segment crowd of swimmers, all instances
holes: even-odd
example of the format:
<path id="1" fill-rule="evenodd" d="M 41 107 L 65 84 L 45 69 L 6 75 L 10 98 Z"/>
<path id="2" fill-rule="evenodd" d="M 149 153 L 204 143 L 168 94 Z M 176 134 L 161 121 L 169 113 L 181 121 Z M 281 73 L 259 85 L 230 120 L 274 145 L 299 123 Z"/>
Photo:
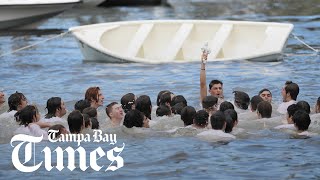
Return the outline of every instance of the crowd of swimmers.
<path id="1" fill-rule="evenodd" d="M 203 109 L 196 110 L 193 106 L 188 106 L 187 101 L 182 95 L 176 95 L 168 90 L 160 91 L 157 96 L 155 112 L 156 116 L 168 116 L 179 115 L 185 127 L 183 128 L 204 129 L 197 136 L 205 139 L 211 136 L 222 137 L 228 139 L 233 139 L 236 137 L 230 133 L 239 122 L 237 114 L 245 112 L 253 112 L 257 119 L 266 118 L 271 118 L 273 114 L 282 115 L 286 115 L 286 122 L 282 125 L 275 127 L 275 129 L 284 129 L 282 128 L 294 129 L 299 133 L 304 134 L 308 129 L 311 122 L 310 113 L 320 113 L 320 97 L 316 100 L 314 108 L 311 108 L 308 102 L 304 101 L 297 101 L 299 90 L 299 85 L 288 80 L 284 85 L 281 91 L 283 101 L 276 109 L 272 102 L 272 93 L 267 89 L 263 89 L 256 95 L 250 98 L 246 92 L 240 91 L 234 91 L 234 102 L 229 102 L 224 99 L 223 84 L 220 80 L 211 80 L 207 90 L 206 75 L 206 66 L 205 61 L 202 61 L 200 71 L 200 101 Z M 52 97 L 47 100 L 46 107 L 47 112 L 42 118 L 36 105 L 29 105 L 26 97 L 23 93 L 17 92 L 12 94 L 6 99 L 4 93 L 0 91 L 0 119 L 11 119 L 17 123 L 18 127 L 14 133 L 48 137 L 48 129 L 60 130 L 56 137 L 60 134 L 72 133 L 76 134 L 83 133 L 84 129 L 100 129 L 99 122 L 107 120 L 98 119 L 97 110 L 99 107 L 103 107 L 104 97 L 99 87 L 89 87 L 86 91 L 83 99 L 76 102 L 74 106 L 74 110 L 67 116 L 67 126 L 63 117 L 67 113 L 64 101 L 59 97 Z M 153 108 L 149 95 L 142 95 L 137 97 L 132 93 L 128 93 L 123 96 L 119 102 L 112 102 L 104 107 L 106 115 L 110 120 L 110 127 L 115 127 L 124 126 L 128 128 L 136 127 L 149 128 L 152 120 L 151 116 Z M 8 106 L 8 111 L 1 110 L 7 100 Z M 207 60 L 205 52 L 202 56 L 202 60 Z"/>

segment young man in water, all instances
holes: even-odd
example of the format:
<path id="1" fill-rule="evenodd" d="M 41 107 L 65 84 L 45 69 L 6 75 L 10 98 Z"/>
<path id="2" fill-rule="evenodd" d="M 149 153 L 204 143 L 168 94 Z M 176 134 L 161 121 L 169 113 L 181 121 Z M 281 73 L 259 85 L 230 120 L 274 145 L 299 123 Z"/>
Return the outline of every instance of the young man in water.
<path id="1" fill-rule="evenodd" d="M 0 118 L 13 119 L 14 119 L 14 114 L 18 111 L 22 109 L 28 105 L 28 103 L 27 99 L 24 95 L 24 94 L 19 92 L 15 92 L 9 96 L 8 101 L 9 108 L 8 112 L 1 114 Z"/>
<path id="2" fill-rule="evenodd" d="M 201 103 L 206 96 L 207 96 L 206 77 L 206 70 L 205 63 L 207 59 L 208 53 L 205 51 L 204 50 L 201 57 L 202 63 L 201 61 L 200 79 L 200 101 Z M 217 80 L 212 80 L 209 85 L 209 91 L 208 89 L 209 94 L 218 98 L 218 106 L 224 101 L 223 90 L 223 84 L 221 81 Z"/>
<path id="3" fill-rule="evenodd" d="M 44 122 L 50 122 L 48 123 L 55 122 L 64 122 L 66 121 L 61 118 L 66 114 L 66 109 L 64 101 L 59 97 L 52 97 L 47 100 L 47 104 L 46 108 L 48 112 L 45 116 L 45 118 L 40 120 Z"/>
<path id="4" fill-rule="evenodd" d="M 85 127 L 85 122 L 83 116 L 81 112 L 77 110 L 75 110 L 73 111 L 69 114 L 67 119 L 69 128 L 71 134 L 80 134 Z"/>
<path id="5" fill-rule="evenodd" d="M 130 111 L 125 115 L 123 125 L 128 128 L 137 127 L 149 128 L 149 120 L 143 113 L 136 109 Z"/>
<path id="6" fill-rule="evenodd" d="M 259 103 L 265 100 L 262 98 L 260 97 L 262 96 L 257 95 L 255 96 L 253 96 L 250 101 L 250 108 L 252 112 L 255 112 Z"/>
<path id="7" fill-rule="evenodd" d="M 91 103 L 91 107 L 93 107 L 97 109 L 99 107 L 103 105 L 104 97 L 99 87 L 91 87 L 89 88 L 88 88 L 85 94 L 85 99 L 89 101 Z"/>
<path id="8" fill-rule="evenodd" d="M 265 101 L 263 101 L 259 103 L 257 107 L 257 115 L 259 119 L 266 118 L 271 118 L 272 112 L 272 106 L 269 102 Z"/>
<path id="9" fill-rule="evenodd" d="M 234 94 L 234 102 L 235 108 L 237 112 L 244 112 L 248 109 L 250 102 L 250 98 L 248 94 L 242 91 L 235 91 L 233 92 Z"/>
<path id="10" fill-rule="evenodd" d="M 307 131 L 311 122 L 310 115 L 303 110 L 299 110 L 297 111 L 296 111 L 292 118 L 295 127 L 297 131 L 298 135 L 309 136 L 313 136 L 318 134 L 312 133 Z"/>
<path id="11" fill-rule="evenodd" d="M 75 103 L 74 108 L 76 110 L 78 110 L 82 113 L 85 108 L 91 107 L 91 104 L 88 100 L 84 99 L 82 100 L 80 100 Z"/>
<path id="12" fill-rule="evenodd" d="M 296 104 L 296 100 L 299 93 L 299 86 L 291 81 L 287 81 L 282 89 L 281 93 L 283 98 L 283 103 L 280 104 L 277 110 L 278 112 L 282 114 L 286 114 L 288 106 L 290 106 L 292 104 Z"/>
<path id="13" fill-rule="evenodd" d="M 230 134 L 226 133 L 225 134 L 226 122 L 226 118 L 223 112 L 219 111 L 216 112 L 216 113 L 211 116 L 210 120 L 212 128 L 212 129 L 202 132 L 197 135 L 198 138 L 209 141 L 229 141 L 235 139 L 236 137 Z"/>
<path id="14" fill-rule="evenodd" d="M 286 116 L 287 124 L 280 125 L 275 127 L 275 129 L 293 129 L 291 130 L 295 129 L 293 119 L 292 119 L 294 114 L 295 114 L 296 111 L 298 111 L 298 106 L 295 104 L 290 105 L 287 109 L 287 114 Z"/>
<path id="15" fill-rule="evenodd" d="M 120 103 L 119 105 L 117 102 L 113 102 L 109 104 L 106 107 L 106 113 L 109 118 L 110 118 L 111 122 L 111 126 L 113 127 L 117 127 L 121 125 L 122 125 L 122 123 L 124 116 L 124 112 Z"/>
<path id="16" fill-rule="evenodd" d="M 270 90 L 265 88 L 263 89 L 259 92 L 259 96 L 264 100 L 269 102 L 270 104 L 272 101 L 272 94 Z"/>
<path id="17" fill-rule="evenodd" d="M 204 110 L 208 113 L 210 117 L 208 118 L 210 118 L 212 114 L 214 114 L 217 110 L 217 108 L 218 98 L 214 96 L 205 96 L 202 101 L 202 105 L 203 109 Z"/>

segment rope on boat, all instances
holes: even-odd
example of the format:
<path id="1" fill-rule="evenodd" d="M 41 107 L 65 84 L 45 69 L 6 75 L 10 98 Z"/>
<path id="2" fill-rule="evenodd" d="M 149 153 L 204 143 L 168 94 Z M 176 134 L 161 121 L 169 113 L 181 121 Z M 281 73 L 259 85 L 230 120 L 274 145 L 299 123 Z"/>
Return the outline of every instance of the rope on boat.
<path id="1" fill-rule="evenodd" d="M 304 45 L 310 49 L 315 52 L 315 55 L 319 55 L 320 51 L 319 50 L 312 47 L 305 42 L 297 36 L 295 34 L 291 33 L 293 37 Z"/>
<path id="2" fill-rule="evenodd" d="M 31 48 L 38 45 L 53 39 L 57 39 L 56 38 L 64 36 L 70 32 L 71 31 L 68 31 L 57 35 L 41 41 L 35 43 L 27 46 L 25 46 L 21 48 L 11 51 L 7 53 L 1 54 L 0 57 L 1 59 L 1 57 L 16 53 L 17 52 L 30 48 Z"/>

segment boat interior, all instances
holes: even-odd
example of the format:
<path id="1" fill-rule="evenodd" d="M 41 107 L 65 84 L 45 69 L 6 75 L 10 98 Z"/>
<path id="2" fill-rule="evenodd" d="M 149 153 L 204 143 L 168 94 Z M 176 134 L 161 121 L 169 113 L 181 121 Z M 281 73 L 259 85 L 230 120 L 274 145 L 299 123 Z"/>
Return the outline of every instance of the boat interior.
<path id="1" fill-rule="evenodd" d="M 139 58 L 157 61 L 186 61 L 199 60 L 201 53 L 201 48 L 206 42 L 211 50 L 207 60 L 212 60 L 235 59 L 248 56 L 251 57 L 257 54 L 267 54 L 271 52 L 281 52 L 283 46 L 287 38 L 284 34 L 289 35 L 291 29 L 284 24 L 250 23 L 230 23 L 226 22 L 222 23 L 192 22 L 183 22 L 179 23 L 173 22 L 153 23 L 152 21 L 145 23 L 131 23 L 97 27 L 100 31 L 101 35 L 97 36 L 96 32 L 91 34 L 99 38 L 99 46 L 106 50 L 127 58 Z"/>

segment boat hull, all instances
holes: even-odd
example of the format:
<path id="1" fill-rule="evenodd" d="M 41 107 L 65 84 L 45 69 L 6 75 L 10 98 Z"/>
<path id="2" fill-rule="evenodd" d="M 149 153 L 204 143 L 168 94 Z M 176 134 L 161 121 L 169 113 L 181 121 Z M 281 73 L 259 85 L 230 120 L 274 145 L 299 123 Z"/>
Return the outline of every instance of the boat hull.
<path id="1" fill-rule="evenodd" d="M 104 53 L 91 47 L 84 43 L 79 40 L 77 40 L 77 42 L 84 57 L 84 61 L 88 62 L 92 62 L 109 63 L 133 63 L 133 61 L 129 61 L 125 59 L 121 58 L 118 58 Z"/>
<path id="2" fill-rule="evenodd" d="M 159 5 L 161 4 L 163 0 L 105 0 L 105 1 L 99 4 L 99 6 L 107 7 L 110 6 L 132 6 L 149 5 L 147 6 L 155 5 Z"/>
<path id="3" fill-rule="evenodd" d="M 87 45 L 79 40 L 77 40 L 78 45 L 82 54 L 84 57 L 83 61 L 87 62 L 108 63 L 137 63 L 137 61 L 134 61 L 123 58 L 121 58 L 114 56 L 106 54 Z M 236 59 L 229 59 L 234 61 L 239 60 L 245 60 L 255 62 L 273 62 L 282 61 L 283 57 L 282 53 L 275 53 L 277 54 L 272 54 L 264 56 L 257 57 L 253 57 L 248 59 L 240 59 L 242 58 Z M 174 61 L 171 63 L 185 63 L 185 61 Z M 158 62 L 154 62 L 150 61 L 145 63 L 155 64 L 158 64 Z M 201 60 L 197 59 L 199 60 L 191 60 L 187 62 L 198 62 Z M 218 59 L 214 61 L 223 61 Z"/>
<path id="4" fill-rule="evenodd" d="M 85 61 L 90 61 L 110 63 L 124 63 L 129 62 L 152 63 L 171 63 L 198 62 L 201 55 L 201 48 L 208 40 L 211 51 L 208 57 L 208 61 L 217 61 L 246 60 L 258 62 L 273 62 L 282 60 L 282 52 L 286 45 L 286 41 L 294 25 L 290 24 L 255 22 L 220 21 L 198 20 L 160 20 L 156 21 L 142 21 L 120 22 L 109 23 L 81 26 L 69 29 L 77 39 Z"/>
<path id="5" fill-rule="evenodd" d="M 35 4 L 27 5 L 6 5 L 0 6 L 0 29 L 21 28 L 25 28 L 27 29 L 34 28 L 37 26 L 46 19 L 47 19 L 56 15 L 70 8 L 76 4 L 77 3 L 64 3 L 62 4 L 43 4 L 39 5 Z"/>

